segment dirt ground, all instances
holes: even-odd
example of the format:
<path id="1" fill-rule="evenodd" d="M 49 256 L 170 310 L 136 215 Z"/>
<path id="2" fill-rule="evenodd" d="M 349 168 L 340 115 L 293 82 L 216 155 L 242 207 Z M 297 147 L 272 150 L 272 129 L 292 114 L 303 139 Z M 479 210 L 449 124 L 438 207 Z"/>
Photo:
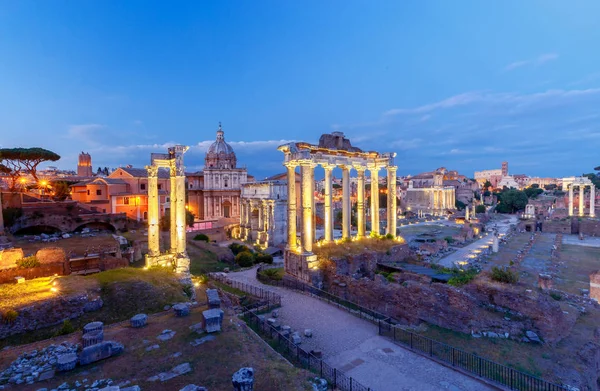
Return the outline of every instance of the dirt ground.
<path id="1" fill-rule="evenodd" d="M 202 317 L 201 313 L 206 307 L 200 306 L 192 309 L 191 316 L 177 319 L 169 310 L 150 317 L 147 326 L 141 329 L 133 329 L 125 322 L 105 328 L 105 340 L 113 340 L 125 344 L 125 351 L 121 356 L 111 358 L 83 367 L 77 367 L 74 371 L 56 375 L 53 379 L 28 386 L 9 386 L 5 390 L 17 390 L 33 391 L 44 387 L 55 388 L 64 382 L 72 384 L 77 380 L 81 382 L 87 378 L 89 383 L 99 379 L 111 378 L 115 385 L 122 381 L 131 381 L 130 385 L 138 384 L 142 390 L 177 390 L 190 383 L 207 387 L 210 391 L 231 390 L 231 376 L 241 367 L 249 366 L 255 368 L 255 389 L 267 391 L 290 390 L 310 390 L 307 380 L 315 375 L 293 367 L 274 352 L 241 321 L 227 311 L 223 323 L 223 331 L 215 335 L 216 339 L 195 347 L 191 346 L 189 342 L 203 337 L 188 327 L 201 321 Z M 0 368 L 4 369 L 21 353 L 43 348 L 51 343 L 57 344 L 66 341 L 75 343 L 80 341 L 81 331 L 67 336 L 42 341 L 28 345 L 5 349 L 0 356 Z M 186 362 L 191 364 L 192 372 L 172 379 L 163 383 L 146 381 L 148 378 Z M 172 339 L 162 342 L 156 338 L 165 328 L 177 332 Z M 159 349 L 147 351 L 146 347 L 159 344 Z"/>

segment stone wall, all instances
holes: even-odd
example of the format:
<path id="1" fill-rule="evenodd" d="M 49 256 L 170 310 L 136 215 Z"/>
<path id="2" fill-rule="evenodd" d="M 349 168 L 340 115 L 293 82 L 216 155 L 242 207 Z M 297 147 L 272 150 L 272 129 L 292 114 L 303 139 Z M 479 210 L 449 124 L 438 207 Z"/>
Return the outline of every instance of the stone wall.
<path id="1" fill-rule="evenodd" d="M 10 248 L 12 249 L 7 249 L 0 251 L 0 270 L 8 269 L 16 267 L 16 262 L 24 257 L 23 249 L 19 248 Z"/>
<path id="2" fill-rule="evenodd" d="M 584 218 L 579 223 L 579 232 L 587 236 L 600 236 L 600 220 L 596 219 L 592 219 Z"/>
<path id="3" fill-rule="evenodd" d="M 29 306 L 16 309 L 18 315 L 15 321 L 8 324 L 4 322 L 0 323 L 0 339 L 13 335 L 20 334 L 42 328 L 54 326 L 60 324 L 67 319 L 73 319 L 82 316 L 85 312 L 89 312 L 97 310 L 101 308 L 103 304 L 98 292 L 83 293 L 66 297 L 59 297 L 39 302 Z"/>
<path id="4" fill-rule="evenodd" d="M 429 283 L 409 273 L 398 273 L 398 283 L 391 283 L 383 278 L 370 279 L 365 277 L 358 279 L 347 276 L 337 275 L 327 277 L 330 292 L 354 302 L 358 302 L 371 309 L 387 314 L 404 323 L 414 325 L 424 322 L 464 333 L 487 331 L 502 333 L 508 332 L 510 337 L 518 340 L 522 337 L 524 330 L 532 330 L 539 334 L 545 341 L 553 344 L 558 342 L 569 333 L 578 316 L 576 310 L 565 314 L 558 303 L 545 294 L 535 291 L 526 293 L 515 287 L 487 281 L 480 283 L 475 282 L 468 285 L 463 289 L 440 283 Z"/>
<path id="5" fill-rule="evenodd" d="M 366 251 L 363 253 L 355 255 L 349 255 L 342 258 L 332 258 L 331 260 L 335 266 L 335 274 L 340 275 L 350 276 L 358 274 L 362 276 L 368 276 L 372 279 L 378 263 L 384 263 L 396 261 L 403 261 L 410 256 L 410 249 L 407 243 L 393 247 L 387 252 Z"/>
<path id="6" fill-rule="evenodd" d="M 43 248 L 37 251 L 36 255 L 35 255 L 39 262 L 42 264 L 63 263 L 67 261 L 67 257 L 63 249 L 59 247 L 46 247 L 48 248 Z"/>
<path id="7" fill-rule="evenodd" d="M 542 226 L 542 232 L 547 233 L 556 233 L 571 234 L 571 222 L 570 218 L 565 220 L 547 220 L 543 221 Z"/>

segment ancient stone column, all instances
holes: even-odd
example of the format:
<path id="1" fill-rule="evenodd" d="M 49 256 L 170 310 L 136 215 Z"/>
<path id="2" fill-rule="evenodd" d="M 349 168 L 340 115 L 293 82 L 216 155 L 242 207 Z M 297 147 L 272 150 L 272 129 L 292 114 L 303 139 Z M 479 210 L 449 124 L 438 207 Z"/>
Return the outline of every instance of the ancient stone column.
<path id="1" fill-rule="evenodd" d="M 580 216 L 584 216 L 584 204 L 585 206 L 584 199 L 584 191 L 585 187 L 584 185 L 580 185 L 579 188 L 579 204 L 578 215 Z"/>
<path id="2" fill-rule="evenodd" d="M 365 238 L 365 211 L 364 207 L 365 185 L 365 167 L 361 166 L 356 166 L 355 168 L 357 171 L 357 216 L 357 238 Z"/>
<path id="3" fill-rule="evenodd" d="M 176 172 L 175 161 L 173 160 L 170 167 L 170 231 L 170 245 L 171 253 L 177 253 L 177 233 L 176 229 L 177 223 L 177 204 L 178 202 L 176 189 L 177 187 L 176 176 Z"/>
<path id="4" fill-rule="evenodd" d="M 159 213 L 158 179 L 158 166 L 146 166 L 148 173 L 148 244 L 149 256 L 157 256 L 160 254 L 159 233 L 159 222 L 160 218 Z"/>
<path id="5" fill-rule="evenodd" d="M 288 249 L 292 250 L 296 250 L 296 240 L 297 236 L 296 227 L 297 215 L 296 194 L 296 177 L 295 172 L 296 164 L 292 163 L 286 163 L 285 165 L 287 169 L 287 194 L 288 198 L 287 202 L 288 214 Z"/>
<path id="6" fill-rule="evenodd" d="M 176 174 L 176 194 L 177 198 L 176 223 L 176 250 L 177 254 L 186 254 L 186 220 L 185 197 L 185 180 L 184 167 L 177 167 Z"/>
<path id="7" fill-rule="evenodd" d="M 342 166 L 342 231 L 342 238 L 347 239 L 351 237 L 350 225 L 351 221 L 350 194 L 350 166 Z"/>
<path id="8" fill-rule="evenodd" d="M 0 190 L 0 235 L 3 235 L 4 233 L 4 224 L 2 210 L 2 194 Z"/>
<path id="9" fill-rule="evenodd" d="M 590 187 L 590 211 L 589 216 L 591 217 L 595 217 L 595 187 L 596 186 L 592 185 Z"/>
<path id="10" fill-rule="evenodd" d="M 302 213 L 302 238 L 301 236 L 302 250 L 305 253 L 312 253 L 313 239 L 313 214 L 312 207 L 314 195 L 312 193 L 312 188 L 314 180 L 314 164 L 310 161 L 303 161 L 301 164 L 301 175 L 302 177 L 301 181 Z"/>
<path id="11" fill-rule="evenodd" d="M 387 169 L 387 176 L 388 190 L 387 199 L 388 209 L 387 234 L 391 234 L 395 237 L 396 236 L 397 218 L 396 186 L 396 178 L 397 166 L 389 166 Z"/>
<path id="12" fill-rule="evenodd" d="M 568 210 L 569 216 L 573 216 L 573 184 L 570 184 L 568 185 L 569 189 L 569 201 Z"/>
<path id="13" fill-rule="evenodd" d="M 259 201 L 258 204 L 258 225 L 257 229 L 259 232 L 264 230 L 264 212 L 262 202 Z"/>
<path id="14" fill-rule="evenodd" d="M 333 239 L 333 221 L 332 198 L 332 170 L 336 165 L 323 165 L 323 166 L 325 172 L 324 183 L 324 242 L 327 243 L 331 242 Z"/>
<path id="15" fill-rule="evenodd" d="M 371 232 L 378 235 L 380 234 L 379 225 L 379 173 L 378 175 L 379 167 L 376 165 L 370 165 L 369 168 L 371 175 Z"/>

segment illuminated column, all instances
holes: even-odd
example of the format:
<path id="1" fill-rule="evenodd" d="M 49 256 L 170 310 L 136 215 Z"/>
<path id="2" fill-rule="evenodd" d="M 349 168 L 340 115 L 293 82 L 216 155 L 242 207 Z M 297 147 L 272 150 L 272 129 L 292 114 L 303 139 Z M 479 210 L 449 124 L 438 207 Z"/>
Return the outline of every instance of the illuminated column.
<path id="1" fill-rule="evenodd" d="M 356 166 L 355 168 L 357 171 L 357 216 L 357 238 L 361 238 L 365 237 L 365 212 L 364 208 L 365 184 L 365 167 L 361 166 Z"/>
<path id="2" fill-rule="evenodd" d="M 184 167 L 176 167 L 176 195 L 177 199 L 176 232 L 177 237 L 176 242 L 177 245 L 176 250 L 177 254 L 186 254 L 186 220 L 185 197 L 185 182 Z"/>
<path id="3" fill-rule="evenodd" d="M 342 238 L 347 239 L 351 237 L 350 232 L 351 219 L 350 196 L 350 166 L 344 165 L 346 166 L 341 166 L 342 170 Z"/>
<path id="4" fill-rule="evenodd" d="M 178 202 L 176 188 L 177 186 L 175 161 L 173 159 L 170 166 L 170 231 L 170 245 L 171 253 L 177 253 L 177 232 L 176 228 L 177 224 L 177 216 Z"/>
<path id="5" fill-rule="evenodd" d="M 570 184 L 568 185 L 569 189 L 569 204 L 568 206 L 569 216 L 573 216 L 573 184 Z"/>
<path id="6" fill-rule="evenodd" d="M 396 174 L 397 166 L 389 166 L 387 169 L 388 195 L 387 196 L 388 213 L 387 230 L 387 234 L 391 234 L 395 237 L 396 236 L 397 218 L 396 186 Z"/>
<path id="7" fill-rule="evenodd" d="M 296 176 L 295 172 L 296 164 L 290 163 L 286 163 L 287 171 L 287 194 L 288 198 L 287 202 L 288 212 L 288 249 L 292 250 L 296 250 L 297 237 L 296 226 L 297 219 L 296 190 Z"/>
<path id="8" fill-rule="evenodd" d="M 158 179 L 158 167 L 154 166 L 146 166 L 148 173 L 148 244 L 149 256 L 157 256 L 160 254 L 159 233 L 159 222 L 160 218 L 159 213 Z"/>
<path id="9" fill-rule="evenodd" d="M 336 165 L 323 165 L 323 166 L 325 172 L 324 183 L 324 239 L 325 243 L 330 243 L 333 239 L 333 222 L 332 199 L 332 170 Z"/>
<path id="10" fill-rule="evenodd" d="M 2 196 L 0 191 L 0 235 L 3 235 L 4 233 L 4 224 L 2 212 Z"/>
<path id="11" fill-rule="evenodd" d="M 581 185 L 579 185 L 579 209 L 578 214 L 579 216 L 583 216 L 584 214 L 584 190 L 585 186 Z"/>
<path id="12" fill-rule="evenodd" d="M 590 185 L 590 211 L 589 216 L 591 217 L 595 217 L 595 187 L 592 183 L 592 185 Z M 2 228 L 0 224 L 0 229 Z"/>
<path id="13" fill-rule="evenodd" d="M 259 232 L 264 230 L 264 212 L 262 202 L 259 201 L 258 204 L 258 225 L 257 229 Z"/>
<path id="14" fill-rule="evenodd" d="M 313 199 L 312 188 L 314 180 L 314 170 L 313 172 L 314 164 L 310 161 L 304 161 L 300 163 L 301 169 L 301 186 L 302 208 L 302 238 L 301 236 L 302 250 L 305 253 L 312 253 L 313 239 L 313 213 L 312 209 Z"/>
<path id="15" fill-rule="evenodd" d="M 379 177 L 378 173 L 379 169 L 376 165 L 370 165 L 369 168 L 371 175 L 371 232 L 380 235 L 379 226 L 379 182 L 378 184 Z"/>

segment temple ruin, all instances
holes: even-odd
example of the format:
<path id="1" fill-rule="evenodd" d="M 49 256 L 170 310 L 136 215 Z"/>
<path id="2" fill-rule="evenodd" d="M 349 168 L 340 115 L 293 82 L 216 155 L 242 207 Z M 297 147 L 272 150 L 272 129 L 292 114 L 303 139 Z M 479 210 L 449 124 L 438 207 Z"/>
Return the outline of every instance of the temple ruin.
<path id="1" fill-rule="evenodd" d="M 181 274 L 183 278 L 188 278 L 190 261 L 186 251 L 186 220 L 185 197 L 185 177 L 183 161 L 183 155 L 189 148 L 188 146 L 176 145 L 169 148 L 167 154 L 151 153 L 151 165 L 146 166 L 148 173 L 148 253 L 146 257 L 146 267 L 159 265 L 164 266 L 174 265 L 176 273 Z M 167 252 L 160 254 L 160 224 L 158 177 L 159 168 L 168 168 L 170 175 L 170 248 Z"/>
<path id="2" fill-rule="evenodd" d="M 579 197 L 578 216 L 583 217 L 585 213 L 585 203 L 584 194 L 585 188 L 589 186 L 590 190 L 589 217 L 595 217 L 595 187 L 590 179 L 585 177 L 570 177 L 566 178 L 563 178 L 563 190 L 568 189 L 569 194 L 568 207 L 569 216 L 574 216 L 574 196 L 573 192 L 575 187 L 579 187 Z"/>
<path id="3" fill-rule="evenodd" d="M 311 281 L 311 270 L 317 270 L 316 257 L 313 252 L 313 245 L 315 241 L 314 168 L 319 165 L 323 167 L 325 174 L 324 199 L 324 243 L 333 242 L 332 171 L 336 166 L 342 168 L 342 240 L 351 240 L 350 172 L 354 169 L 358 175 L 357 198 L 357 231 L 356 240 L 366 237 L 365 200 L 365 171 L 370 170 L 371 179 L 371 202 L 370 213 L 372 234 L 380 235 L 379 208 L 379 171 L 383 168 L 387 170 L 388 191 L 387 196 L 387 217 L 386 234 L 396 236 L 397 216 L 396 191 L 396 174 L 397 168 L 394 164 L 395 153 L 365 152 L 351 145 L 341 132 L 321 135 L 318 145 L 301 142 L 295 142 L 282 145 L 278 148 L 284 155 L 284 164 L 287 168 L 288 179 L 287 200 L 288 225 L 287 238 L 287 247 L 285 253 L 285 272 L 306 282 Z M 301 202 L 302 206 L 301 221 L 300 244 L 297 240 L 296 192 L 295 181 L 297 166 L 301 171 Z"/>

